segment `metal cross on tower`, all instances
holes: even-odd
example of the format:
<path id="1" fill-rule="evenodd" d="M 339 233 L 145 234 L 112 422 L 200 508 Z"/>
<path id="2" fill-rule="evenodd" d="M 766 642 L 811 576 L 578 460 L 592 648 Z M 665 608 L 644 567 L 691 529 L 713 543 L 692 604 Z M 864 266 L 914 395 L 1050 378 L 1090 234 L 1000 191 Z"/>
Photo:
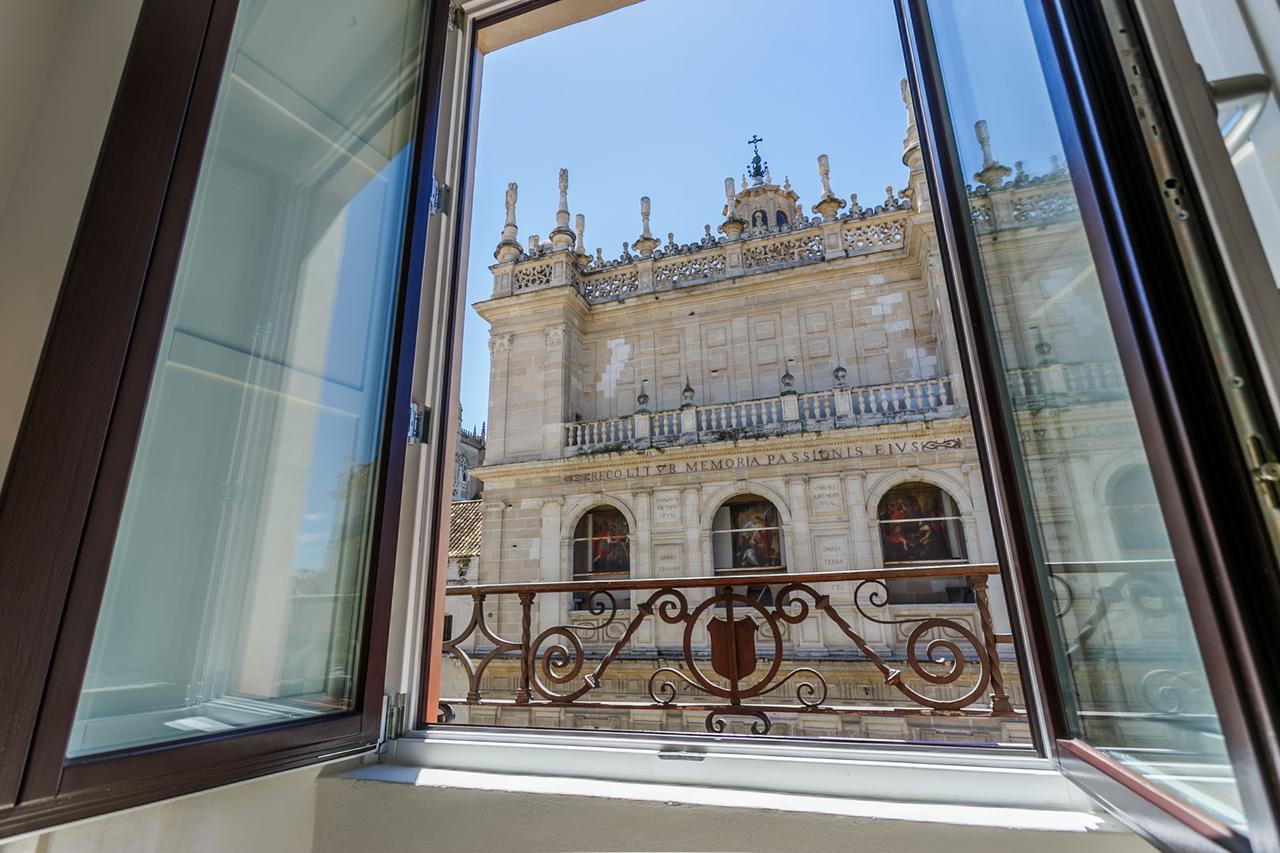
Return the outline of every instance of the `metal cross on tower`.
<path id="1" fill-rule="evenodd" d="M 748 144 L 753 145 L 753 149 L 754 155 L 750 162 L 748 173 L 751 177 L 755 186 L 764 183 L 766 163 L 761 159 L 758 149 L 758 144 L 764 140 L 755 133 L 752 138 L 748 140 Z"/>

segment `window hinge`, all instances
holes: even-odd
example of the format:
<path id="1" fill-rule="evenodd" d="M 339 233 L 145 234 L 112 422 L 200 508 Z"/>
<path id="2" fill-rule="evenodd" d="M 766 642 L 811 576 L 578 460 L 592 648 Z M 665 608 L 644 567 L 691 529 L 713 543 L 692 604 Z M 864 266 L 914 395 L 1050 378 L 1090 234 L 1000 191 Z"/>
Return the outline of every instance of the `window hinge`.
<path id="1" fill-rule="evenodd" d="M 454 28 L 462 30 L 465 24 L 465 12 L 460 5 L 455 4 L 450 7 L 449 14 L 449 25 Z"/>
<path id="2" fill-rule="evenodd" d="M 1265 495 L 1268 503 L 1272 509 L 1280 509 L 1280 463 L 1271 458 L 1269 450 L 1261 437 L 1255 435 L 1249 437 L 1248 446 L 1253 478 Z"/>
<path id="3" fill-rule="evenodd" d="M 384 694 L 383 700 L 382 729 L 379 736 L 378 749 L 379 754 L 385 752 L 388 742 L 397 739 L 404 734 L 404 729 L 406 694 L 398 693 L 394 697 L 388 694 Z"/>
<path id="4" fill-rule="evenodd" d="M 430 200 L 430 212 L 437 215 L 446 214 L 450 205 L 451 199 L 451 186 L 440 181 L 433 175 L 432 178 L 432 188 Z"/>
<path id="5" fill-rule="evenodd" d="M 411 400 L 410 405 L 410 418 L 407 438 L 410 445 L 426 444 L 428 429 L 427 424 L 430 412 L 429 407 L 424 407 Z"/>

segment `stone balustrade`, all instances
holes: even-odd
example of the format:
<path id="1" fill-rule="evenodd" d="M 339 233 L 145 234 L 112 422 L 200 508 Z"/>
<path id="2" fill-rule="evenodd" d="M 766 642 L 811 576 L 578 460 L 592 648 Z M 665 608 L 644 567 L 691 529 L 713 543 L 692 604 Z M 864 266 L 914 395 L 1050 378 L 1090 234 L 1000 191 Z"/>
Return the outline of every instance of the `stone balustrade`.
<path id="1" fill-rule="evenodd" d="M 677 410 L 637 413 L 631 416 L 565 424 L 563 449 L 566 455 L 608 452 L 666 445 L 704 443 L 743 437 L 786 434 L 799 431 L 834 429 L 949 416 L 954 412 L 955 402 L 949 378 L 936 378 L 899 383 L 857 387 L 841 387 L 807 394 L 785 393 L 771 398 L 687 406 Z"/>
<path id="2" fill-rule="evenodd" d="M 511 295 L 572 284 L 589 304 L 598 304 L 643 294 L 697 285 L 738 276 L 793 267 L 821 261 L 901 249 L 906 245 L 911 208 L 900 198 L 891 206 L 887 204 L 828 221 L 820 217 L 807 217 L 789 226 L 746 229 L 738 239 L 704 237 L 701 241 L 684 245 L 671 242 L 645 256 L 628 251 L 617 259 L 587 258 L 568 250 L 536 248 L 510 263 L 496 265 L 494 297 Z"/>
<path id="3" fill-rule="evenodd" d="M 1057 401 L 1070 400 L 1096 401 L 1126 398 L 1128 391 L 1119 362 L 1086 362 L 1064 363 L 1051 362 L 1034 367 L 1015 369 L 1007 372 L 1006 380 L 1012 402 L 1019 407 L 1050 404 Z"/>

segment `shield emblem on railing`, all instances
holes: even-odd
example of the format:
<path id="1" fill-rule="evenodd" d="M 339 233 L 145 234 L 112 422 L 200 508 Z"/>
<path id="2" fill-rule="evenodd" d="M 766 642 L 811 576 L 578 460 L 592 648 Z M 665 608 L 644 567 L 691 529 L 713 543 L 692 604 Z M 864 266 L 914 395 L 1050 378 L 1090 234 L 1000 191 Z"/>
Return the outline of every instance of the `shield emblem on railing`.
<path id="1" fill-rule="evenodd" d="M 714 672 L 736 684 L 736 680 L 750 675 L 756 668 L 755 634 L 758 626 L 749 616 L 733 620 L 732 629 L 726 620 L 714 617 L 708 624 L 710 639 L 711 665 Z"/>

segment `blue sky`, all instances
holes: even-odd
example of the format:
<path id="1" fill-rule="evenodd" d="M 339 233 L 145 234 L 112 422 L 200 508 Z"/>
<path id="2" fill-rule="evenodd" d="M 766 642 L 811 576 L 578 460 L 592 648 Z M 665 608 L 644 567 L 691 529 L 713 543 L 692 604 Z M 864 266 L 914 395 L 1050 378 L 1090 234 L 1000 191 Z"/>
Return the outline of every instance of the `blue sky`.
<path id="1" fill-rule="evenodd" d="M 881 202 L 887 183 L 901 189 L 907 175 L 900 158 L 906 118 L 898 86 L 905 73 L 892 0 L 648 0 L 642 3 L 493 52 L 484 57 L 467 282 L 468 304 L 488 297 L 491 290 L 490 264 L 503 222 L 503 195 L 508 180 L 519 183 L 518 221 L 522 246 L 534 232 L 546 239 L 555 222 L 558 168 L 570 169 L 569 211 L 586 215 L 586 246 L 614 257 L 640 233 L 639 197 L 652 197 L 651 231 L 664 241 L 669 231 L 682 243 L 700 239 L 704 224 L 718 225 L 725 177 L 740 178 L 751 155 L 746 139 L 758 133 L 775 182 L 789 176 L 807 211 L 819 194 L 816 157 L 829 154 L 833 190 L 844 198 L 855 191 L 864 205 Z M 970 128 L 975 117 L 989 118 L 997 155 L 1008 164 L 1023 156 L 1030 172 L 1043 171 L 1053 150 L 1051 113 L 1026 98 L 1025 72 L 1035 57 L 1020 51 L 1027 41 L 1021 2 L 959 2 L 955 16 L 982 15 L 984 45 L 969 42 L 966 59 L 977 64 L 973 79 L 994 94 L 958 105 L 957 125 Z M 468 307 L 464 336 L 461 398 L 464 424 L 477 425 L 488 416 L 488 326 Z M 976 168 L 977 146 L 967 134 L 966 166 Z"/>

